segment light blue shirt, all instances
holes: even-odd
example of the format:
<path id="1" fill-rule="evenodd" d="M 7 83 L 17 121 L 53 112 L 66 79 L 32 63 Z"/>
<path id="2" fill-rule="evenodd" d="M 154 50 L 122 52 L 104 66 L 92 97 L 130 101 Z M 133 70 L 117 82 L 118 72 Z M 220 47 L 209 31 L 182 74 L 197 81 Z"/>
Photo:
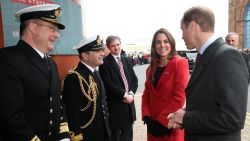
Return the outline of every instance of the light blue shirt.
<path id="1" fill-rule="evenodd" d="M 217 37 L 213 35 L 214 36 L 212 36 L 209 38 L 208 39 L 202 46 L 200 50 L 199 51 L 200 54 L 202 55 L 209 45 L 213 43 L 218 37 Z"/>

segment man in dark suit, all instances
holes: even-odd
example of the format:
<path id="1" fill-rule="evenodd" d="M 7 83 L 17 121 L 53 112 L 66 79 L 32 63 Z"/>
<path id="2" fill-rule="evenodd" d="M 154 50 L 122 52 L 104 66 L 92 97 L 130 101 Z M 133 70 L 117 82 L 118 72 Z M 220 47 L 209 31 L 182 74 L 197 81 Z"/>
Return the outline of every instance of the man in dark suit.
<path id="1" fill-rule="evenodd" d="M 104 81 L 107 98 L 108 105 L 110 116 L 111 140 L 114 141 L 132 141 L 133 137 L 133 124 L 136 119 L 135 107 L 133 98 L 138 86 L 138 80 L 133 69 L 131 62 L 125 56 L 121 56 L 121 39 L 117 36 L 109 36 L 106 40 L 106 44 L 109 50 L 110 50 L 110 54 L 104 59 L 104 64 L 100 66 L 100 74 L 103 81 Z"/>
<path id="2" fill-rule="evenodd" d="M 168 116 L 169 122 L 169 128 L 185 128 L 185 141 L 241 141 L 241 129 L 243 129 L 245 120 L 246 112 L 248 88 L 248 78 L 249 76 L 247 66 L 241 53 L 227 45 L 222 38 L 216 38 L 214 35 L 214 29 L 215 21 L 213 12 L 209 9 L 205 7 L 192 7 L 185 12 L 181 22 L 181 27 L 183 34 L 183 38 L 188 49 L 195 49 L 200 52 L 197 56 L 196 66 L 186 89 L 186 110 L 179 109 L 177 112 L 171 114 Z"/>
<path id="3" fill-rule="evenodd" d="M 61 89 L 57 67 L 55 62 L 46 54 L 54 48 L 54 43 L 59 37 L 58 29 L 63 29 L 66 27 L 58 21 L 61 11 L 60 6 L 55 4 L 45 4 L 28 7 L 17 12 L 16 16 L 21 23 L 20 26 L 20 39 L 17 45 L 1 49 L 0 54 L 0 134 L 3 141 L 41 141 L 54 141 L 58 140 L 69 141 L 69 135 L 68 126 L 63 115 L 63 109 L 60 89 Z"/>
<path id="4" fill-rule="evenodd" d="M 103 83 L 101 79 L 97 70 L 98 66 L 103 63 L 103 60 L 105 53 L 104 51 L 105 47 L 102 43 L 99 36 L 96 36 L 82 41 L 74 47 L 78 50 L 80 61 L 75 69 L 71 70 L 66 77 L 64 82 L 63 91 L 63 99 L 65 106 L 66 110 L 66 114 L 68 121 L 69 125 L 69 129 L 71 133 L 71 141 L 110 141 L 110 133 L 108 117 L 108 111 L 107 107 L 105 91 Z"/>
<path id="5" fill-rule="evenodd" d="M 248 68 L 249 73 L 250 75 L 250 69 L 249 60 L 249 56 L 248 52 L 247 52 L 241 48 L 238 47 L 239 41 L 239 36 L 238 34 L 234 32 L 231 32 L 227 34 L 225 38 L 226 43 L 231 46 L 238 50 L 242 55 L 243 56 Z M 250 76 L 249 78 L 249 83 L 250 81 Z"/>

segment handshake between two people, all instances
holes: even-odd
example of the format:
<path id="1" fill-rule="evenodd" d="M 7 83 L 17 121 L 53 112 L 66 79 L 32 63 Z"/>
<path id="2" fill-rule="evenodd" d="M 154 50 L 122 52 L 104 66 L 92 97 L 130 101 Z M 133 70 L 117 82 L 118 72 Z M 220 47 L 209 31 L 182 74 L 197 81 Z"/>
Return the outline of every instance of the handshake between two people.
<path id="1" fill-rule="evenodd" d="M 172 129 L 182 129 L 183 117 L 185 113 L 186 112 L 182 109 L 180 109 L 173 113 L 171 113 L 166 117 L 169 121 L 167 127 L 166 127 L 159 122 L 160 121 L 155 120 L 148 116 L 146 116 L 143 118 L 144 122 L 147 126 L 147 131 L 151 134 L 156 137 L 161 137 L 165 135 L 169 135 L 171 133 Z"/>
<path id="2" fill-rule="evenodd" d="M 182 123 L 183 125 L 183 119 L 185 112 L 186 111 L 182 109 L 178 109 L 176 112 L 172 113 L 170 113 L 167 117 L 168 121 L 169 119 L 168 125 L 168 129 L 181 129 L 183 128 Z"/>

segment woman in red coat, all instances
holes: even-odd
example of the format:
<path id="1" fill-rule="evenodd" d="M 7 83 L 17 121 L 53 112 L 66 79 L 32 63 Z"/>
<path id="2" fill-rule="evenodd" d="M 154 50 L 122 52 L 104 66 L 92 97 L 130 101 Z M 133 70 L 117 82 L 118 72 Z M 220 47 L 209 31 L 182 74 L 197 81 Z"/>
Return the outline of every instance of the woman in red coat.
<path id="1" fill-rule="evenodd" d="M 151 48 L 151 62 L 146 72 L 147 79 L 146 79 L 144 92 L 142 98 L 142 119 L 147 126 L 148 137 L 148 141 L 184 141 L 184 131 L 179 129 L 167 129 L 168 122 L 167 115 L 179 109 L 184 107 L 185 103 L 185 89 L 187 85 L 189 78 L 189 70 L 188 63 L 187 59 L 181 57 L 177 55 L 175 47 L 175 42 L 170 32 L 162 28 L 157 30 L 153 37 Z"/>

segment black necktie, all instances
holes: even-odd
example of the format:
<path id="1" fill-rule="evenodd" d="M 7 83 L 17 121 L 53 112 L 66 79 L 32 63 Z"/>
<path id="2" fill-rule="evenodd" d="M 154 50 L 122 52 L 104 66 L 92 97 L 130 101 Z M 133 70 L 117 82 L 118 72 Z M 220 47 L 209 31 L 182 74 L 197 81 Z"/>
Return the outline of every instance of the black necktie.
<path id="1" fill-rule="evenodd" d="M 202 56 L 199 52 L 196 57 L 194 71 L 196 67 L 197 68 L 199 65 L 201 61 Z"/>
<path id="2" fill-rule="evenodd" d="M 46 65 L 50 71 L 50 67 L 48 58 L 45 54 L 43 60 Z"/>
<path id="3" fill-rule="evenodd" d="M 99 90 L 99 93 L 101 93 L 105 91 L 104 88 L 103 83 L 100 76 L 99 71 L 95 70 L 94 71 L 94 75 L 96 79 L 97 83 L 98 86 L 97 86 Z"/>
<path id="4" fill-rule="evenodd" d="M 195 62 L 196 65 L 200 63 L 202 55 L 199 53 L 198 52 L 196 59 L 196 64 Z"/>
<path id="5" fill-rule="evenodd" d="M 100 85 L 97 87 L 100 87 L 101 83 L 101 79 L 98 71 L 96 70 L 94 70 L 94 74 L 97 80 L 97 84 Z"/>

